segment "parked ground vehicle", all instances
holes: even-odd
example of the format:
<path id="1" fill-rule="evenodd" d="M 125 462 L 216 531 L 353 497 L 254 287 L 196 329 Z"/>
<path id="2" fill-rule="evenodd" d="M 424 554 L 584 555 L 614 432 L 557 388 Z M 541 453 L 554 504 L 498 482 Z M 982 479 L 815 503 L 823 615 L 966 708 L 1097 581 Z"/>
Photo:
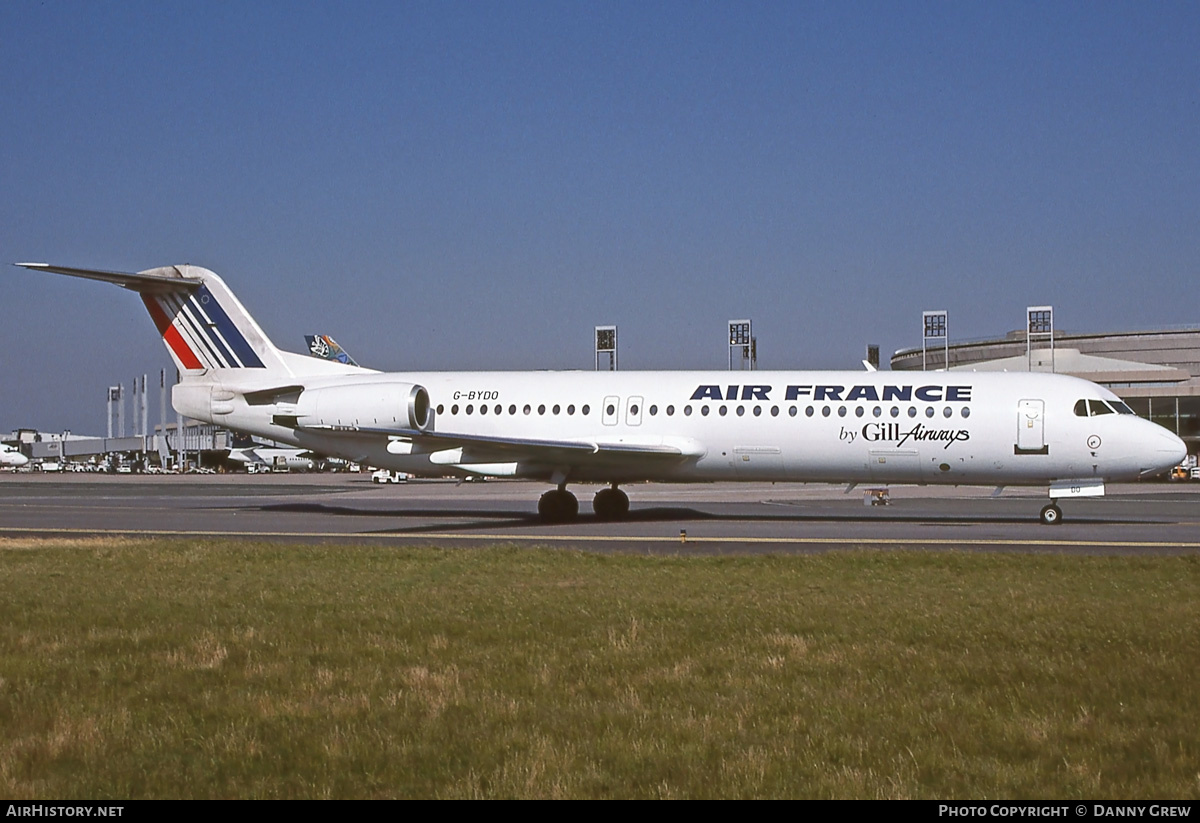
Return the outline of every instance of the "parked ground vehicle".
<path id="1" fill-rule="evenodd" d="M 393 471 L 386 469 L 379 469 L 374 472 L 371 478 L 373 482 L 382 484 L 387 483 L 402 483 L 408 481 L 408 474 L 401 472 Z"/>

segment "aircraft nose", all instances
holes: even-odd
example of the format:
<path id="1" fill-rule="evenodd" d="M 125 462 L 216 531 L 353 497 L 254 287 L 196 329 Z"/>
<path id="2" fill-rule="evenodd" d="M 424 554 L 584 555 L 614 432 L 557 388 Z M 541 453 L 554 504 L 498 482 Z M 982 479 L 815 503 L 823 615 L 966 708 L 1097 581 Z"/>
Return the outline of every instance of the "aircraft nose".
<path id="1" fill-rule="evenodd" d="M 1160 426 L 1155 426 L 1155 430 L 1151 435 L 1147 444 L 1146 456 L 1152 456 L 1155 465 L 1142 474 L 1151 474 L 1161 472 L 1183 463 L 1187 455 L 1187 448 L 1184 442 L 1175 434 L 1164 429 Z"/>
<path id="2" fill-rule="evenodd" d="M 1173 457 L 1173 461 L 1172 465 L 1180 465 L 1188 455 L 1186 444 L 1177 436 L 1170 432 L 1166 432 L 1166 439 L 1168 445 L 1164 447 Z"/>

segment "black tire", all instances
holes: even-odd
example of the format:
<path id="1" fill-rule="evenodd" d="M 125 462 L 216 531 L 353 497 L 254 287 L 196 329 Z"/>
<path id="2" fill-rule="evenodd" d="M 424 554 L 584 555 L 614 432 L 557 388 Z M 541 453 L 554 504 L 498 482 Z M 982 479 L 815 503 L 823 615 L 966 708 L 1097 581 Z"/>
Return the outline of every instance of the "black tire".
<path id="1" fill-rule="evenodd" d="M 605 488 L 596 493 L 593 500 L 593 509 L 598 519 L 608 521 L 622 520 L 629 512 L 629 501 L 627 495 L 621 490 L 614 488 Z"/>
<path id="2" fill-rule="evenodd" d="M 1040 520 L 1043 525 L 1060 525 L 1062 521 L 1062 511 L 1056 504 L 1049 504 L 1041 509 Z"/>
<path id="3" fill-rule="evenodd" d="M 543 494 L 539 500 L 538 507 L 539 515 L 543 523 L 563 523 L 575 520 L 578 514 L 578 500 L 573 494 L 565 490 L 554 489 Z"/>

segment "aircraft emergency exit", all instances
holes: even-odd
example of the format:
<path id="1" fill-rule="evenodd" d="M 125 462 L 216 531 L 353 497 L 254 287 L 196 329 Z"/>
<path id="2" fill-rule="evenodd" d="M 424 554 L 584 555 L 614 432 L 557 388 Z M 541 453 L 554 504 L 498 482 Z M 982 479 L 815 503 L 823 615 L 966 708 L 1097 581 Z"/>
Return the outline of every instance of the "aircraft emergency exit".
<path id="1" fill-rule="evenodd" d="M 109 282 L 139 293 L 182 376 L 171 401 L 181 415 L 311 451 L 416 475 L 517 477 L 546 481 L 555 487 L 541 496 L 537 511 L 549 523 L 575 519 L 579 504 L 568 483 L 605 484 L 591 502 L 597 518 L 618 520 L 629 511 L 629 499 L 618 486 L 638 481 L 699 482 L 729 480 L 801 482 L 1029 485 L 1048 487 L 1051 501 L 1040 510 L 1042 523 L 1060 523 L 1059 498 L 1102 495 L 1106 482 L 1153 476 L 1181 462 L 1187 450 L 1178 436 L 1137 416 L 1112 392 L 1079 378 L 1040 373 L 778 371 L 774 372 L 439 372 L 383 373 L 355 365 L 278 350 L 214 272 L 185 264 L 131 274 L 26 263 L 25 268 Z"/>

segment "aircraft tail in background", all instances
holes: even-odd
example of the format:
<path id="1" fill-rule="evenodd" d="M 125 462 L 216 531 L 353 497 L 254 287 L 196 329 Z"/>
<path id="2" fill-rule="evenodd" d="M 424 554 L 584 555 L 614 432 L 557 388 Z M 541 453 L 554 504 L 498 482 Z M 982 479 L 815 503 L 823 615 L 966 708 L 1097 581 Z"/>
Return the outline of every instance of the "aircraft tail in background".
<path id="1" fill-rule="evenodd" d="M 353 366 L 359 366 L 330 335 L 306 335 L 305 339 L 307 348 L 310 354 L 315 357 Z"/>

